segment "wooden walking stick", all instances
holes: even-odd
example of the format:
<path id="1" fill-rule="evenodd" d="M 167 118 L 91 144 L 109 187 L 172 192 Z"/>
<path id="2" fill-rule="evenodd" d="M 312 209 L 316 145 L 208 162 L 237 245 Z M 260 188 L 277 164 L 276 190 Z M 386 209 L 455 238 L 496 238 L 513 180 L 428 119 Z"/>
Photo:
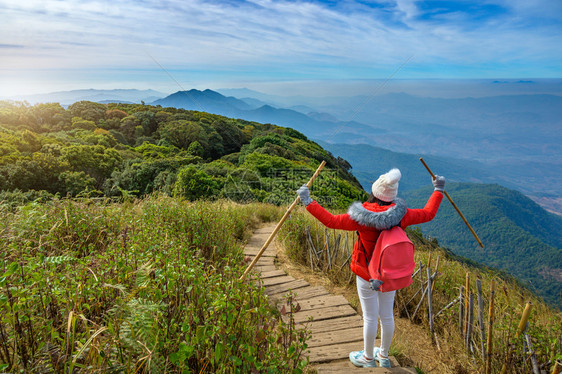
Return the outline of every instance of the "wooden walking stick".
<path id="1" fill-rule="evenodd" d="M 554 365 L 552 370 L 552 374 L 560 374 L 562 371 L 562 366 L 559 361 L 556 361 Z"/>
<path id="2" fill-rule="evenodd" d="M 249 273 L 273 239 L 288 217 L 291 212 L 299 202 L 301 198 L 297 197 L 294 201 L 289 207 L 268 238 L 258 253 L 240 278 L 240 281 L 244 281 L 248 273 Z M 312 184 L 321 171 L 324 167 L 326 163 L 325 161 L 322 161 L 314 174 L 311 178 L 306 185 L 310 188 Z"/>
<path id="3" fill-rule="evenodd" d="M 484 248 L 483 244 L 476 233 L 455 203 L 454 203 L 452 199 L 446 191 L 443 191 L 444 194 L 448 199 L 457 212 L 460 216 L 471 232 L 481 247 Z M 435 180 L 435 176 L 423 159 L 420 156 L 420 160 L 432 177 Z"/>

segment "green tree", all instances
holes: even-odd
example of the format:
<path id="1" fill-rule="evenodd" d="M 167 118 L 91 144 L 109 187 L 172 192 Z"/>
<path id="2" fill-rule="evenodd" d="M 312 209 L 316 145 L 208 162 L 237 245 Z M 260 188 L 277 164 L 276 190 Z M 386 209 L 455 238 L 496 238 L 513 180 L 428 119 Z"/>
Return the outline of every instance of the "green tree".
<path id="1" fill-rule="evenodd" d="M 100 145 L 79 145 L 63 148 L 61 151 L 61 158 L 68 163 L 72 171 L 82 171 L 96 180 L 96 188 L 100 189 L 105 179 L 109 177 L 113 171 L 119 167 L 122 163 L 122 158 L 119 152 L 112 148 L 106 148 Z"/>
<path id="2" fill-rule="evenodd" d="M 38 128 L 44 131 L 48 131 L 49 128 L 53 128 L 58 122 L 58 116 L 65 114 L 65 109 L 58 103 L 46 103 L 44 104 L 37 104 L 31 108 L 31 112 L 36 121 Z"/>
<path id="3" fill-rule="evenodd" d="M 187 150 L 188 153 L 195 156 L 200 156 L 200 157 L 204 155 L 204 150 L 200 143 L 197 141 L 193 141 L 189 146 Z"/>
<path id="4" fill-rule="evenodd" d="M 40 150 L 42 146 L 38 136 L 33 132 L 28 130 L 24 130 L 21 136 L 24 142 L 23 143 L 23 149 L 20 150 L 24 152 L 29 152 L 31 153 L 36 152 Z"/>
<path id="5" fill-rule="evenodd" d="M 217 192 L 218 185 L 211 176 L 191 165 L 184 168 L 179 172 L 174 189 L 174 194 L 177 196 L 181 196 L 189 200 L 194 200 L 215 195 Z"/>
<path id="6" fill-rule="evenodd" d="M 97 124 L 100 120 L 105 118 L 106 106 L 102 104 L 89 101 L 79 101 L 69 106 L 68 109 L 73 117 L 80 117 L 86 120 L 92 121 Z"/>
<path id="7" fill-rule="evenodd" d="M 77 129 L 92 130 L 96 129 L 96 125 L 94 121 L 88 120 L 86 120 L 80 117 L 73 117 L 72 120 L 72 127 Z"/>
<path id="8" fill-rule="evenodd" d="M 110 180 L 108 180 L 105 186 L 106 193 L 110 195 L 120 189 L 130 191 L 136 191 L 141 195 L 150 193 L 159 188 L 164 184 L 173 181 L 178 170 L 185 166 L 198 161 L 199 157 L 188 156 L 184 157 L 156 158 L 147 160 L 135 159 L 127 161 L 125 167 L 121 170 L 117 170 L 113 172 Z M 167 172 L 165 178 L 162 176 L 155 182 L 159 175 Z"/>
<path id="9" fill-rule="evenodd" d="M 214 121 L 212 125 L 216 132 L 220 135 L 222 139 L 223 148 L 223 154 L 228 154 L 240 151 L 242 145 L 246 143 L 246 138 L 244 134 L 237 124 L 236 120 L 230 120 L 221 118 Z"/>
<path id="10" fill-rule="evenodd" d="M 129 145 L 135 145 L 135 138 L 137 134 L 137 127 L 140 126 L 140 120 L 136 117 L 131 115 L 124 118 L 121 121 L 119 130 L 126 140 Z"/>
<path id="11" fill-rule="evenodd" d="M 66 192 L 73 196 L 75 196 L 84 191 L 94 190 L 96 184 L 96 180 L 88 175 L 84 171 L 77 172 L 71 171 L 67 171 L 60 174 L 59 177 L 60 182 L 62 183 Z"/>
<path id="12" fill-rule="evenodd" d="M 134 117 L 138 118 L 140 125 L 143 129 L 143 133 L 147 135 L 151 135 L 156 131 L 158 127 L 158 123 L 156 120 L 156 114 L 152 111 L 142 111 L 134 113 Z"/>
<path id="13" fill-rule="evenodd" d="M 201 125 L 190 121 L 180 120 L 166 123 L 164 127 L 160 131 L 162 139 L 174 146 L 181 149 L 187 149 L 192 142 L 197 141 L 205 148 L 208 146 L 208 136 Z"/>
<path id="14" fill-rule="evenodd" d="M 257 153 L 250 153 L 245 159 L 243 166 L 249 169 L 257 171 L 263 176 L 267 176 L 272 170 L 286 170 L 291 169 L 295 167 L 290 161 L 280 157 Z"/>
<path id="15" fill-rule="evenodd" d="M 107 110 L 105 115 L 107 120 L 106 119 L 107 127 L 110 129 L 119 129 L 121 122 L 122 119 L 128 116 L 128 113 L 118 109 L 109 109 L 111 110 Z"/>

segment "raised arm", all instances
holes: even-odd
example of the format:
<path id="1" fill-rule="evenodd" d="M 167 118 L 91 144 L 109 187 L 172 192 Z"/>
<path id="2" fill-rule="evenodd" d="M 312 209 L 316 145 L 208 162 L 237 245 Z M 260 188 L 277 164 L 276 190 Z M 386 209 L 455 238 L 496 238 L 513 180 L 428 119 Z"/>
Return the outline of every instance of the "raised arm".
<path id="1" fill-rule="evenodd" d="M 433 181 L 434 191 L 423 209 L 408 209 L 406 214 L 401 222 L 401 227 L 405 228 L 405 227 L 430 221 L 434 218 L 439 208 L 441 202 L 443 198 L 443 194 L 445 182 L 445 178 L 441 176 L 437 176 Z"/>
<path id="2" fill-rule="evenodd" d="M 303 186 L 296 192 L 298 193 L 302 203 L 306 206 L 307 211 L 309 212 L 323 224 L 328 228 L 352 231 L 359 229 L 359 224 L 351 219 L 348 214 L 333 215 L 325 209 L 317 202 L 311 199 L 308 187 Z"/>

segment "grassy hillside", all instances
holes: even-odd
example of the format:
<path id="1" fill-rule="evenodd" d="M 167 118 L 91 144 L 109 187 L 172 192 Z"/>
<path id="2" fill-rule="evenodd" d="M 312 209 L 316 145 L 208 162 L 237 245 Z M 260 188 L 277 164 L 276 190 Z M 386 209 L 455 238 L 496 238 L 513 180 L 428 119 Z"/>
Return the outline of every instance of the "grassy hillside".
<path id="1" fill-rule="evenodd" d="M 396 331 L 390 354 L 397 356 L 403 366 L 415 366 L 420 372 L 451 373 L 485 373 L 485 363 L 482 357 L 482 346 L 487 349 L 486 341 L 488 336 L 489 306 L 491 298 L 491 283 L 495 284 L 491 372 L 498 373 L 506 359 L 510 364 L 509 373 L 532 373 L 529 351 L 524 349 L 522 337 L 515 339 L 514 335 L 526 303 L 531 301 L 532 307 L 528 331 L 539 366 L 550 373 L 553 361 L 562 359 L 562 341 L 558 338 L 562 332 L 562 313 L 544 302 L 529 290 L 523 287 L 510 275 L 476 263 L 439 246 L 436 240 L 423 236 L 418 228 L 406 230 L 416 248 L 415 255 L 416 263 L 423 266 L 422 272 L 415 275 L 413 284 L 398 292 L 395 303 Z M 297 269 L 309 279 L 344 293 L 353 305 L 360 310 L 354 278 L 349 268 L 349 255 L 355 239 L 354 233 L 336 230 L 327 230 L 303 209 L 299 209 L 283 227 L 279 236 L 288 257 L 295 262 L 288 268 Z M 459 303 L 454 303 L 433 320 L 435 334 L 430 334 L 427 297 L 421 301 L 421 279 L 426 279 L 426 267 L 428 263 L 433 272 L 437 271 L 432 296 L 432 313 L 436 314 L 458 298 L 461 287 L 465 286 L 468 273 L 470 291 L 474 298 L 474 319 L 469 340 L 471 349 L 467 349 L 465 337 L 459 330 Z M 481 284 L 483 299 L 483 324 L 478 321 L 477 279 Z M 311 244 L 319 251 L 314 255 L 310 252 Z M 480 327 L 484 327 L 484 340 L 481 339 Z M 511 348 L 513 354 L 507 355 Z M 413 316 L 419 305 L 418 313 Z"/>
<path id="2" fill-rule="evenodd" d="M 437 238 L 440 244 L 449 248 L 456 253 L 472 260 L 507 272 L 522 280 L 528 287 L 557 307 L 562 307 L 562 235 L 562 218 L 547 212 L 531 200 L 520 193 L 497 185 L 491 185 L 460 183 L 447 183 L 446 189 L 484 243 L 485 248 L 481 249 L 450 203 L 445 198 L 436 218 L 432 221 L 420 226 L 424 234 Z M 411 206 L 423 206 L 431 189 L 422 189 L 404 194 Z"/>
<path id="3" fill-rule="evenodd" d="M 239 205 L 228 202 L 190 203 L 185 200 L 161 196 L 153 196 L 140 201 L 114 204 L 101 200 L 53 200 L 42 204 L 30 203 L 15 211 L 0 209 L 0 368 L 1 372 L 44 372 L 55 373 L 88 372 L 159 373 L 168 372 L 274 372 L 299 373 L 306 364 L 299 356 L 305 346 L 306 333 L 279 321 L 277 311 L 269 306 L 263 291 L 251 282 L 241 282 L 239 278 L 247 265 L 242 252 L 242 243 L 260 222 L 279 219 L 283 209 L 263 204 Z"/>

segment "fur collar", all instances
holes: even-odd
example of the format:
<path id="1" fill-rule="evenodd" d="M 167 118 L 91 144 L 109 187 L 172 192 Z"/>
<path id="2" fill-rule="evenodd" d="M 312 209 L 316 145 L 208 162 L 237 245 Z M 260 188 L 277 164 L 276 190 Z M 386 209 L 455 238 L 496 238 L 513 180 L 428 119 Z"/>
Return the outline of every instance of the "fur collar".
<path id="1" fill-rule="evenodd" d="M 395 205 L 384 211 L 378 212 L 374 212 L 367 209 L 359 202 L 356 202 L 351 205 L 348 210 L 348 214 L 353 221 L 365 226 L 373 227 L 379 230 L 383 230 L 388 229 L 399 224 L 406 213 L 407 209 L 406 203 L 403 199 L 397 198 L 393 202 Z"/>

